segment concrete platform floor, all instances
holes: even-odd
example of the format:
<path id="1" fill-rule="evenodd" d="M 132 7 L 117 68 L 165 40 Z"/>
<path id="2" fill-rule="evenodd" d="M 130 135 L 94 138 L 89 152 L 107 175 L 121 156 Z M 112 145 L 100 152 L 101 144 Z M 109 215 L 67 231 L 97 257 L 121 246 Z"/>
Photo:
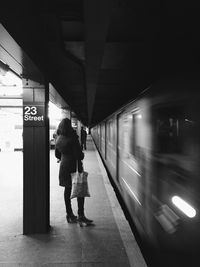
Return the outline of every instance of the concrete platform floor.
<path id="1" fill-rule="evenodd" d="M 88 149 L 85 153 L 84 165 L 89 174 L 88 178 L 91 197 L 86 199 L 85 206 L 85 210 L 86 216 L 94 220 L 94 226 L 80 228 L 78 224 L 67 224 L 65 216 L 65 210 L 63 196 L 63 188 L 58 186 L 58 173 L 59 165 L 54 157 L 54 151 L 51 151 L 51 169 L 50 192 L 51 200 L 50 204 L 51 210 L 50 218 L 50 223 L 52 227 L 50 233 L 45 235 L 34 235 L 26 236 L 22 235 L 22 152 L 14 152 L 12 156 L 0 153 L 0 161 L 10 166 L 11 162 L 18 162 L 15 167 L 5 172 L 1 166 L 0 174 L 1 176 L 0 181 L 0 266 L 11 267 L 17 266 L 26 267 L 54 266 L 86 267 L 134 267 L 144 267 L 146 264 L 143 258 L 128 224 L 119 205 L 99 157 L 90 138 L 88 141 Z M 72 202 L 75 214 L 77 210 L 77 204 L 75 199 Z"/>

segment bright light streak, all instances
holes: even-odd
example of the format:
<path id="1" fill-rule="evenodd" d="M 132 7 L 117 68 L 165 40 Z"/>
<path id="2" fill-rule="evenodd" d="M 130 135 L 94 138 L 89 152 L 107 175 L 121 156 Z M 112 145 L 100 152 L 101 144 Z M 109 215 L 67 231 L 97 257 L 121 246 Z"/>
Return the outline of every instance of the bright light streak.
<path id="1" fill-rule="evenodd" d="M 5 76 L 0 75 L 0 95 L 4 96 L 17 95 L 22 95 L 23 92 L 22 81 L 20 78 L 11 72 L 7 72 Z"/>
<path id="2" fill-rule="evenodd" d="M 61 109 L 56 106 L 56 105 L 51 102 L 49 102 L 49 116 L 51 120 L 60 120 L 62 116 Z"/>
<path id="3" fill-rule="evenodd" d="M 137 115 L 136 116 L 137 119 L 142 119 L 142 114 L 139 114 Z"/>
<path id="4" fill-rule="evenodd" d="M 194 208 L 181 198 L 177 196 L 173 196 L 172 199 L 173 204 L 177 207 L 185 214 L 189 217 L 192 218 L 196 216 L 196 210 Z"/>
<path id="5" fill-rule="evenodd" d="M 132 119 L 134 115 L 137 119 L 142 119 L 142 114 L 141 114 L 137 112 L 138 113 L 130 114 L 128 115 L 128 119 Z"/>
<path id="6" fill-rule="evenodd" d="M 129 185 L 125 180 L 123 177 L 121 177 L 123 181 L 133 196 L 137 202 L 141 205 L 141 204 L 135 193 L 133 191 Z"/>

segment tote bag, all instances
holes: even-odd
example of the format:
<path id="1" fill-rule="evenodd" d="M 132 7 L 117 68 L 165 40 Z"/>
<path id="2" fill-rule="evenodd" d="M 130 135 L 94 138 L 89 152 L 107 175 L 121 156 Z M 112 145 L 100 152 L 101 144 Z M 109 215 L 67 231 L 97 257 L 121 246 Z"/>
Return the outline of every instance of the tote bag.
<path id="1" fill-rule="evenodd" d="M 87 177 L 88 177 L 88 173 L 84 171 L 81 173 L 80 173 L 77 171 L 76 173 L 72 173 L 71 175 L 72 181 L 72 185 L 71 196 L 70 198 L 85 197 L 90 197 L 90 193 L 89 193 Z"/>

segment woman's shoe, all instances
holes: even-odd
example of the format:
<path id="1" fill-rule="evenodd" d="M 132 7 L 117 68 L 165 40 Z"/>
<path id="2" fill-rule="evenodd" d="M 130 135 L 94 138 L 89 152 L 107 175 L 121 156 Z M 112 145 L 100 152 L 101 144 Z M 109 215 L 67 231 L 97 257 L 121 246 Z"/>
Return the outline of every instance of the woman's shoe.
<path id="1" fill-rule="evenodd" d="M 84 216 L 79 216 L 78 219 L 79 224 L 82 228 L 83 224 L 83 223 L 87 225 L 93 224 L 91 223 L 94 221 L 87 218 L 83 215 Z"/>
<path id="2" fill-rule="evenodd" d="M 73 213 L 71 214 L 67 214 L 66 218 L 68 223 L 76 223 L 77 221 L 77 215 L 76 217 Z"/>

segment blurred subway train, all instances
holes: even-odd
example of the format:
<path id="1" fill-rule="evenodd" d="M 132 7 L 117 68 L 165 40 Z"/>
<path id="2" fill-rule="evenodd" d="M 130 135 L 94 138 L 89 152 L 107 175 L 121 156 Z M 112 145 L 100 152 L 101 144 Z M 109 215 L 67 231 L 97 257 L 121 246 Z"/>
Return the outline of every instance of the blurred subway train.
<path id="1" fill-rule="evenodd" d="M 141 237 L 154 247 L 177 252 L 194 252 L 199 248 L 200 240 L 200 222 L 199 218 L 200 206 L 200 101 L 199 82 L 188 80 L 180 82 L 172 79 L 171 81 L 160 81 L 140 94 L 137 99 L 130 102 L 118 110 L 103 121 L 91 129 L 91 134 L 101 156 L 122 198 Z"/>

